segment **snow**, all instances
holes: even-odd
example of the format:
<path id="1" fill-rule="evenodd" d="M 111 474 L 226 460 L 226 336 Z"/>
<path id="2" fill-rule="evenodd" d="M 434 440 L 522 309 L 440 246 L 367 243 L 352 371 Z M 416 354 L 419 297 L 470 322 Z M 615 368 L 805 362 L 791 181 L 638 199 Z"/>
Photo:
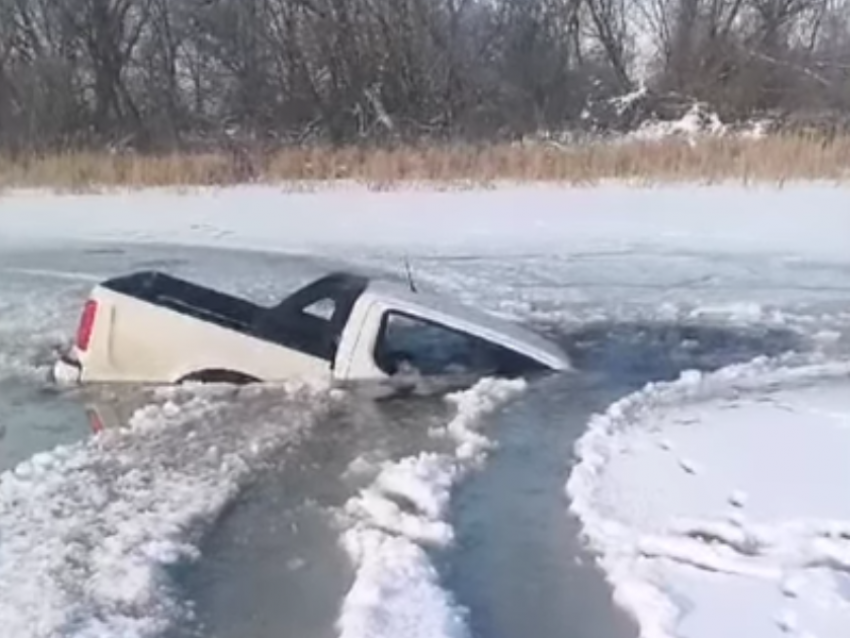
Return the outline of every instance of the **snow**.
<path id="1" fill-rule="evenodd" d="M 171 189 L 57 196 L 38 191 L 7 191 L 0 199 L 0 245 L 4 238 L 34 242 L 98 239 L 125 242 L 167 242 L 278 251 L 339 253 L 340 249 L 361 252 L 400 252 L 508 255 L 533 253 L 580 254 L 662 245 L 667 250 L 787 253 L 796 258 L 812 257 L 846 260 L 850 221 L 846 213 L 847 187 L 823 183 L 787 184 L 781 188 L 770 186 L 632 186 L 611 183 L 599 188 L 506 185 L 487 190 L 441 191 L 427 184 L 417 189 L 380 192 L 342 182 L 313 192 L 291 192 L 296 187 L 248 186 L 223 189 L 201 188 L 182 194 Z"/>
<path id="2" fill-rule="evenodd" d="M 671 137 L 681 137 L 687 139 L 692 145 L 697 143 L 697 137 L 710 136 L 720 136 L 727 133 L 728 127 L 723 124 L 717 114 L 707 109 L 705 105 L 695 103 L 689 109 L 679 120 L 667 121 L 650 120 L 642 123 L 638 129 L 625 136 L 625 140 L 659 141 Z"/>
<path id="3" fill-rule="evenodd" d="M 845 636 L 850 622 L 850 502 L 842 494 L 850 479 L 846 453 L 850 446 L 850 362 L 822 360 L 818 355 L 788 355 L 725 368 L 712 374 L 686 373 L 670 384 L 653 384 L 611 406 L 606 413 L 596 417 L 576 447 L 579 462 L 566 485 L 573 512 L 581 518 L 586 534 L 613 586 L 615 599 L 639 621 L 642 636 L 650 638 L 707 638 L 721 635 L 769 638 L 782 635 L 831 637 Z"/>
<path id="4" fill-rule="evenodd" d="M 454 454 L 426 453 L 384 465 L 372 484 L 349 502 L 346 509 L 355 522 L 343 535 L 342 541 L 356 567 L 355 581 L 345 599 L 338 623 L 341 638 L 466 638 L 470 635 L 464 611 L 441 585 L 428 549 L 447 547 L 454 540 L 452 528 L 447 518 L 451 487 L 485 458 L 490 442 L 476 427 L 484 416 L 525 389 L 525 381 L 484 379 L 468 391 L 452 394 L 447 398 L 457 406 L 456 417 L 433 435 L 449 437 L 456 444 Z"/>
<path id="5" fill-rule="evenodd" d="M 309 387 L 280 387 L 272 400 L 283 409 L 285 427 L 269 413 L 234 430 L 224 427 L 242 401 L 232 389 L 211 387 L 203 390 L 156 390 L 146 406 L 134 413 L 127 429 L 106 431 L 86 441 L 37 454 L 0 476 L 0 611 L 4 635 L 26 638 L 69 636 L 77 638 L 140 638 L 158 635 L 179 615 L 186 613 L 173 593 L 168 567 L 198 558 L 197 540 L 238 492 L 242 480 L 266 455 L 302 433 L 322 406 Z"/>

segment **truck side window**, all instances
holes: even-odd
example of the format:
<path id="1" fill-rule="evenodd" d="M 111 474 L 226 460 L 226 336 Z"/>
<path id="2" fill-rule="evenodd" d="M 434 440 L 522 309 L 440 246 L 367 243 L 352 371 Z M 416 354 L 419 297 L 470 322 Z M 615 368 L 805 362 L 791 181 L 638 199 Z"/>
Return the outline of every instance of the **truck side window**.
<path id="1" fill-rule="evenodd" d="M 336 307 L 335 301 L 329 297 L 325 297 L 315 302 L 304 308 L 302 312 L 325 321 L 330 321 L 334 314 Z"/>
<path id="2" fill-rule="evenodd" d="M 376 364 L 386 373 L 392 375 L 407 367 L 413 368 L 424 376 L 451 374 L 472 374 L 510 376 L 541 369 L 540 364 L 508 349 L 479 338 L 430 321 L 391 311 L 385 317 L 375 353 Z"/>

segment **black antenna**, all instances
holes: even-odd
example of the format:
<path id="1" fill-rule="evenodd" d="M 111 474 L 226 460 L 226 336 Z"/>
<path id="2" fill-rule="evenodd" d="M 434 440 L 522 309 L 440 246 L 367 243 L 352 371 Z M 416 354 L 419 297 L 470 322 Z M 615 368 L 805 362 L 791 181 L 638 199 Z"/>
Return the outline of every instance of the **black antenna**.
<path id="1" fill-rule="evenodd" d="M 405 255 L 405 265 L 408 281 L 409 287 L 414 294 L 418 292 L 413 278 L 411 269 L 408 258 Z"/>

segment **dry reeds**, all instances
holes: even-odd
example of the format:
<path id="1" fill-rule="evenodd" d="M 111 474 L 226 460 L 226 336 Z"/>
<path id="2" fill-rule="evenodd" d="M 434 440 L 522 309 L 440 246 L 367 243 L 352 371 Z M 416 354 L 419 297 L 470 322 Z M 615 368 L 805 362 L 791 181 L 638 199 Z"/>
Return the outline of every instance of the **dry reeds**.
<path id="1" fill-rule="evenodd" d="M 787 135 L 756 139 L 734 138 L 707 138 L 695 143 L 678 140 L 582 144 L 573 146 L 532 145 L 452 146 L 382 150 L 357 148 L 289 148 L 256 156 L 222 153 L 157 155 L 69 153 L 13 160 L 0 157 L 0 187 L 43 187 L 76 191 L 102 187 L 128 187 L 229 185 L 248 182 L 263 183 L 309 182 L 348 180 L 386 187 L 413 182 L 446 182 L 482 185 L 498 181 L 590 184 L 604 180 L 652 182 L 702 182 L 738 181 L 779 183 L 791 180 L 817 180 L 844 181 L 850 174 L 850 138 L 829 139 Z"/>

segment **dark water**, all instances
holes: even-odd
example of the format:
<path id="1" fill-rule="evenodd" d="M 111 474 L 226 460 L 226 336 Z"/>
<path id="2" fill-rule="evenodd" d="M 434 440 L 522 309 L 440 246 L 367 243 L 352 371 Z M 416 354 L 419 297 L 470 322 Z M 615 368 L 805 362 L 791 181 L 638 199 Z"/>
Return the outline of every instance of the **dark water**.
<path id="1" fill-rule="evenodd" d="M 84 412 L 73 399 L 50 390 L 36 380 L 8 378 L 0 380 L 0 472 L 13 467 L 37 453 L 56 446 L 76 442 L 89 434 L 89 423 Z"/>
<path id="2" fill-rule="evenodd" d="M 204 560 L 180 575 L 179 584 L 194 608 L 194 618 L 168 634 L 176 638 L 199 636 L 206 638 L 277 638 L 294 637 L 330 638 L 338 634 L 335 624 L 342 600 L 354 580 L 349 561 L 338 543 L 340 530 L 335 515 L 348 499 L 370 482 L 373 474 L 360 472 L 350 464 L 360 457 L 370 466 L 383 461 L 396 460 L 428 449 L 439 450 L 441 443 L 427 436 L 427 428 L 444 424 L 453 415 L 450 406 L 439 397 L 423 397 L 381 401 L 352 397 L 325 417 L 309 438 L 262 471 L 214 529 L 202 547 Z"/>

